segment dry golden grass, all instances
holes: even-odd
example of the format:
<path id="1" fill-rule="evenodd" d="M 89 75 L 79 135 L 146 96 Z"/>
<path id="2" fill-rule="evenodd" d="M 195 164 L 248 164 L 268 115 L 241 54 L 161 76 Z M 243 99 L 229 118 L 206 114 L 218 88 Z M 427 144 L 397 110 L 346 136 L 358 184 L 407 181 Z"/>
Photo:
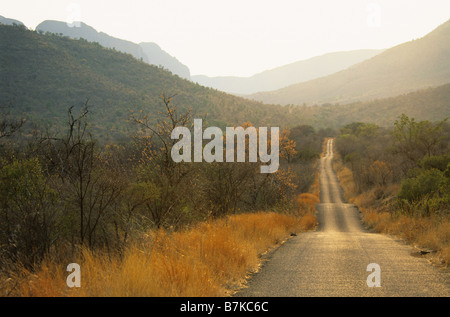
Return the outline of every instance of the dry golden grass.
<path id="1" fill-rule="evenodd" d="M 353 175 L 351 170 L 345 166 L 343 164 L 341 160 L 335 156 L 335 160 L 333 162 L 333 167 L 335 170 L 341 186 L 343 190 L 345 199 L 350 202 L 354 199 L 356 190 L 355 184 L 353 179 Z"/>
<path id="2" fill-rule="evenodd" d="M 34 296 L 45 297 L 78 296 L 87 297 L 146 296 L 150 297 L 167 296 L 171 297 L 182 296 L 225 296 L 243 282 L 248 274 L 258 269 L 261 255 L 288 238 L 290 234 L 313 228 L 316 222 L 315 216 L 310 214 L 300 217 L 285 214 L 260 212 L 248 214 L 234 215 L 218 220 L 201 223 L 192 228 L 176 232 L 152 231 L 139 242 L 128 248 L 121 258 L 87 250 L 82 251 L 79 258 L 72 261 L 81 265 L 81 287 L 71 289 L 66 284 L 66 279 L 69 273 L 65 271 L 67 264 L 59 265 L 50 259 L 43 262 L 39 270 L 34 274 L 26 272 L 11 285 L 16 284 L 12 292 L 2 291 L 15 296 Z"/>
<path id="3" fill-rule="evenodd" d="M 297 212 L 298 215 L 301 215 L 300 223 L 303 230 L 311 230 L 317 227 L 318 223 L 316 215 L 316 204 L 320 203 L 320 198 L 319 173 L 316 162 L 314 167 L 315 171 L 315 178 L 313 183 L 310 187 L 308 193 L 302 193 L 298 195 L 296 200 Z M 324 140 L 323 146 L 326 151 L 326 142 Z"/>
<path id="4" fill-rule="evenodd" d="M 320 202 L 318 196 L 313 194 L 307 193 L 302 193 L 297 197 L 296 202 L 296 203 L 298 210 L 308 213 L 314 213 L 315 209 L 315 205 Z"/>
<path id="5" fill-rule="evenodd" d="M 302 221 L 307 222 L 307 221 L 311 223 L 311 228 L 317 224 L 317 220 L 315 216 L 316 210 L 316 204 L 320 203 L 320 199 L 319 172 L 317 166 L 318 162 L 314 165 L 315 175 L 314 181 L 311 185 L 307 193 L 302 193 L 298 195 L 295 201 L 295 204 L 297 208 L 297 214 L 303 216 Z M 324 141 L 323 146 L 324 150 L 326 150 L 326 141 Z"/>
<path id="6" fill-rule="evenodd" d="M 367 226 L 377 232 L 391 234 L 399 237 L 421 249 L 428 249 L 437 251 L 432 261 L 438 264 L 445 264 L 447 267 L 450 263 L 450 221 L 444 219 L 438 220 L 433 217 L 415 217 L 404 215 L 393 215 L 388 212 L 381 212 L 377 210 L 362 208 L 363 214 L 363 221 Z"/>
<path id="7" fill-rule="evenodd" d="M 317 224 L 318 224 L 316 215 L 311 214 L 305 214 L 300 220 L 300 227 L 304 230 L 311 230 L 315 228 L 316 228 Z"/>
<path id="8" fill-rule="evenodd" d="M 257 271 L 261 265 L 260 257 L 288 239 L 291 234 L 314 229 L 317 225 L 315 205 L 319 202 L 319 175 L 316 168 L 315 180 L 308 193 L 303 193 L 298 196 L 295 202 L 297 208 L 293 214 L 283 214 L 270 212 L 248 213 L 230 216 L 222 219 L 200 223 L 194 227 L 175 232 L 168 232 L 164 230 L 152 231 L 142 237 L 140 241 L 127 248 L 122 257 L 84 250 L 80 254 L 79 258 L 69 261 L 81 264 L 81 287 L 70 289 L 65 282 L 67 277 L 66 267 L 68 263 L 62 265 L 50 258 L 44 261 L 37 272 L 33 274 L 24 270 L 19 274 L 15 274 L 0 286 L 0 295 L 17 296 L 58 297 L 69 296 L 92 297 L 125 297 L 130 296 L 161 297 L 177 297 L 227 296 L 242 285 L 250 273 Z"/>

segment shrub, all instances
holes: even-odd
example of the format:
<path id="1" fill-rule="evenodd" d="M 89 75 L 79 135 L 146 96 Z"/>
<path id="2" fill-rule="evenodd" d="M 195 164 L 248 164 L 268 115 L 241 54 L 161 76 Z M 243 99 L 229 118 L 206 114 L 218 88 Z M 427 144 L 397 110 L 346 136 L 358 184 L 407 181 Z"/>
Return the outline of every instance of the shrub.
<path id="1" fill-rule="evenodd" d="M 17 262 L 19 261 L 28 267 L 41 261 L 55 239 L 55 193 L 50 189 L 44 176 L 39 161 L 35 158 L 25 160 L 19 160 L 15 159 L 11 162 L 3 161 L 0 171 L 0 267 L 10 261 Z"/>
<path id="2" fill-rule="evenodd" d="M 406 200 L 410 202 L 419 200 L 427 195 L 432 195 L 438 193 L 442 185 L 445 181 L 445 176 L 440 170 L 434 169 L 423 170 L 415 172 L 413 177 L 409 177 L 403 180 L 400 192 L 398 198 Z"/>
<path id="3" fill-rule="evenodd" d="M 421 162 L 420 165 L 425 169 L 433 169 L 431 168 L 437 169 L 443 172 L 444 172 L 450 163 L 450 155 L 445 154 L 447 155 L 442 155 L 425 157 Z"/>

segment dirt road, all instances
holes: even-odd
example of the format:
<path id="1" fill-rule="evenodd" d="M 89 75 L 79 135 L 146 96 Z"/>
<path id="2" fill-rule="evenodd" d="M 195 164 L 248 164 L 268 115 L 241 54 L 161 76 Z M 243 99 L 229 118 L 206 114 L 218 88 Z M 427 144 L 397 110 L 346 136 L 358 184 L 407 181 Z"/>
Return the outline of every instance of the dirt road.
<path id="1" fill-rule="evenodd" d="M 332 296 L 344 297 L 351 296 L 400 296 L 404 297 L 411 296 L 450 296 L 450 274 L 428 263 L 426 259 L 412 255 L 413 247 L 384 234 L 371 233 L 364 229 L 358 211 L 354 205 L 345 203 L 337 177 L 332 167 L 333 151 L 333 141 L 329 140 L 326 155 L 321 158 L 320 175 L 320 183 L 321 203 L 317 205 L 319 226 L 316 231 L 301 234 L 289 240 L 274 252 L 258 273 L 251 278 L 247 287 L 238 292 L 235 296 L 287 297 Z"/>

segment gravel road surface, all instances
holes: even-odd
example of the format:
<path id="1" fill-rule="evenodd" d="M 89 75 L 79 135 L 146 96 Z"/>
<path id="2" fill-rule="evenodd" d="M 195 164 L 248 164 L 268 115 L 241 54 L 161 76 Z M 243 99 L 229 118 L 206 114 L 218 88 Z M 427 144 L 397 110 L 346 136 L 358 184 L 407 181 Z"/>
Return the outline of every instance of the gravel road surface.
<path id="1" fill-rule="evenodd" d="M 270 255 L 259 272 L 253 275 L 247 286 L 234 295 L 238 297 L 320 297 L 366 297 L 379 296 L 392 297 L 397 296 L 408 297 L 412 296 L 417 297 L 450 296 L 450 277 L 449 272 L 428 263 L 424 257 L 413 255 L 417 250 L 398 239 L 385 235 L 367 231 L 362 224 L 359 212 L 355 206 L 344 201 L 338 179 L 332 167 L 333 151 L 333 139 L 327 142 L 327 151 L 320 163 L 320 202 L 317 206 L 317 214 L 319 225 L 317 231 L 304 233 L 290 239 Z"/>

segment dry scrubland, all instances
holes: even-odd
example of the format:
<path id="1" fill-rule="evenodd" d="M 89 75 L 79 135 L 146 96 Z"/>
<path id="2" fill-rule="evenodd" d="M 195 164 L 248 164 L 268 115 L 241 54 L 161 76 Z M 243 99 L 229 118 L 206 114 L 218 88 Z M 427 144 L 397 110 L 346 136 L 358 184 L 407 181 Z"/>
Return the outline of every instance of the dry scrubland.
<path id="1" fill-rule="evenodd" d="M 294 208 L 284 212 L 251 212 L 229 215 L 188 226 L 178 230 L 155 229 L 147 232 L 131 243 L 121 254 L 96 251 L 88 248 L 80 249 L 77 257 L 66 256 L 62 259 L 58 256 L 50 253 L 34 271 L 23 269 L 14 272 L 9 272 L 9 276 L 0 276 L 0 296 L 34 297 L 199 297 L 230 296 L 245 284 L 248 277 L 260 268 L 265 254 L 271 252 L 294 234 L 315 229 L 317 225 L 315 206 L 319 201 L 318 171 L 315 167 L 316 174 L 308 192 L 297 195 L 293 203 Z M 81 269 L 81 288 L 69 288 L 65 282 L 70 273 L 66 271 L 67 264 L 77 262 Z"/>
<path id="2" fill-rule="evenodd" d="M 229 216 L 218 220 L 201 223 L 194 227 L 176 232 L 169 232 L 162 230 L 150 232 L 128 248 L 121 258 L 95 253 L 83 249 L 77 262 L 81 267 L 81 287 L 70 289 L 66 284 L 67 273 L 63 264 L 57 264 L 50 257 L 43 262 L 38 272 L 31 273 L 24 270 L 21 274 L 4 282 L 2 295 L 17 296 L 154 296 L 226 296 L 244 282 L 249 273 L 257 271 L 260 264 L 260 257 L 287 239 L 291 234 L 314 228 L 316 224 L 316 217 L 308 210 L 314 210 L 314 204 L 318 201 L 317 196 L 312 194 L 302 194 L 298 198 L 299 207 L 298 214 L 292 215 L 269 212 L 252 213 Z"/>
<path id="3" fill-rule="evenodd" d="M 13 148 L 11 152 L 23 153 L 26 159 L 5 161 L 2 177 L 6 180 L 3 187 L 1 221 L 5 230 L 0 246 L 5 249 L 3 263 L 8 264 L 0 269 L 0 296 L 227 296 L 240 287 L 250 273 L 257 270 L 262 260 L 261 256 L 289 238 L 293 234 L 316 227 L 315 205 L 318 201 L 318 178 L 314 176 L 314 164 L 320 151 L 315 140 L 323 138 L 310 126 L 293 129 L 296 137 L 291 139 L 287 130 L 281 133 L 280 154 L 282 170 L 266 176 L 259 173 L 260 166 L 245 163 L 232 165 L 216 164 L 195 165 L 174 163 L 170 160 L 172 127 L 191 122 L 189 112 L 174 116 L 175 110 L 170 104 L 172 98 L 163 94 L 162 99 L 166 108 L 155 130 L 144 114 L 131 118 L 143 126 L 143 134 L 132 138 L 136 141 L 129 149 L 111 146 L 102 151 L 92 139 L 87 138 L 87 108 L 75 117 L 69 108 L 69 124 L 67 136 L 43 147 L 42 157 L 36 157 Z M 66 279 L 69 274 L 65 269 L 72 262 L 81 266 L 81 287 L 72 289 L 67 286 Z M 18 228 L 20 245 L 14 242 L 15 232 L 9 228 Z M 31 219 L 30 214 L 36 219 L 43 218 L 41 223 L 34 221 L 24 222 L 22 218 Z M 54 216 L 54 222 L 47 224 L 47 215 Z M 50 164 L 44 174 L 42 165 Z M 48 162 L 59 162 L 58 168 Z M 22 210 L 23 200 L 28 203 Z M 55 236 L 46 235 L 50 230 Z"/>
<path id="4" fill-rule="evenodd" d="M 413 245 L 421 251 L 430 252 L 425 254 L 432 263 L 448 268 L 450 264 L 450 223 L 448 219 L 442 219 L 432 215 L 427 217 L 415 216 L 410 216 L 403 213 L 395 206 L 395 197 L 399 191 L 400 185 L 396 184 L 387 185 L 369 190 L 360 194 L 356 193 L 352 172 L 350 169 L 344 166 L 341 159 L 337 153 L 335 153 L 334 167 L 337 172 L 346 199 L 357 206 L 362 213 L 362 220 L 368 228 L 376 232 L 388 234 L 399 237 L 409 243 Z M 387 198 L 382 200 L 376 198 L 380 195 L 380 191 Z"/>

